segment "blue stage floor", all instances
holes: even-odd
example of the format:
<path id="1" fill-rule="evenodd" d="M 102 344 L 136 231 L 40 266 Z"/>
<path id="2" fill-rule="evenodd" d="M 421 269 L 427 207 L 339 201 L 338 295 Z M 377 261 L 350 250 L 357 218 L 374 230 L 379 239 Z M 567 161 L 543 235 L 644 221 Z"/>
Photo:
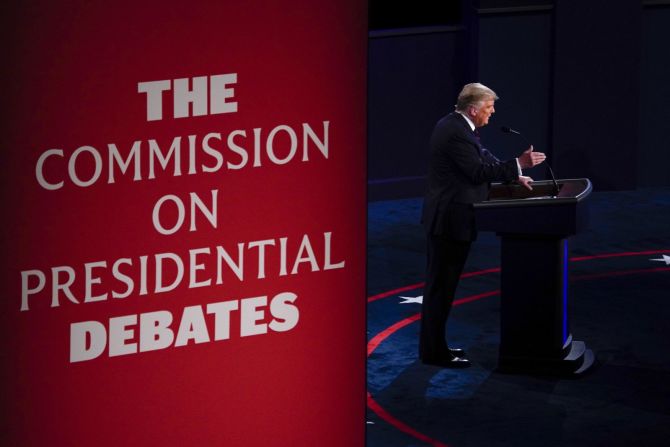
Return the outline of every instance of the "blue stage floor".
<path id="1" fill-rule="evenodd" d="M 368 447 L 448 446 L 452 447 L 535 446 L 670 446 L 670 188 L 591 194 L 591 228 L 570 240 L 570 263 L 571 329 L 574 339 L 585 341 L 597 356 L 597 367 L 579 380 L 496 373 L 499 335 L 499 243 L 495 235 L 481 232 L 472 249 L 448 325 L 450 344 L 465 348 L 474 366 L 464 370 L 452 370 L 424 365 L 418 361 L 417 346 L 424 263 L 424 236 L 419 221 L 421 199 L 410 199 L 369 203 L 368 211 Z"/>

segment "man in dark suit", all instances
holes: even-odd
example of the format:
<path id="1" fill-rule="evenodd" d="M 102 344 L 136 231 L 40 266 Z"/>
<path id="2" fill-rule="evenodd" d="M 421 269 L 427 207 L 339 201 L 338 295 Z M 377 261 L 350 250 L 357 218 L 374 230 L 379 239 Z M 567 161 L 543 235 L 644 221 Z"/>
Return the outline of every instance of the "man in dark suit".
<path id="1" fill-rule="evenodd" d="M 455 111 L 439 120 L 435 127 L 430 142 L 428 185 L 423 207 L 422 220 L 427 236 L 427 275 L 423 298 L 419 353 L 424 363 L 447 367 L 468 367 L 469 363 L 463 350 L 448 347 L 445 333 L 446 323 L 453 301 L 458 281 L 465 264 L 471 243 L 476 237 L 473 203 L 486 200 L 490 182 L 495 181 L 511 182 L 515 181 L 530 189 L 532 179 L 522 175 L 522 169 L 533 167 L 545 160 L 544 153 L 534 152 L 532 146 L 515 159 L 504 161 L 498 159 L 480 144 L 477 128 L 488 124 L 489 117 L 495 112 L 494 103 L 498 98 L 492 90 L 479 83 L 465 85 L 459 95 Z"/>

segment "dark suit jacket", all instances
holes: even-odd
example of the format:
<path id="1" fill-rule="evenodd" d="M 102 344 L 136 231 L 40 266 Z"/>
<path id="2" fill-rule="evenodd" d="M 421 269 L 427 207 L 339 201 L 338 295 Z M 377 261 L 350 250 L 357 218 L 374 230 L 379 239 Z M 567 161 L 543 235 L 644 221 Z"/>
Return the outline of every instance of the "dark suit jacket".
<path id="1" fill-rule="evenodd" d="M 428 187 L 423 206 L 422 222 L 427 233 L 434 235 L 445 235 L 458 240 L 475 240 L 476 232 L 472 203 L 486 200 L 490 182 L 495 181 L 513 181 L 519 177 L 516 160 L 500 161 L 487 150 L 483 148 L 464 117 L 458 113 L 453 112 L 438 121 L 431 136 L 428 179 Z"/>

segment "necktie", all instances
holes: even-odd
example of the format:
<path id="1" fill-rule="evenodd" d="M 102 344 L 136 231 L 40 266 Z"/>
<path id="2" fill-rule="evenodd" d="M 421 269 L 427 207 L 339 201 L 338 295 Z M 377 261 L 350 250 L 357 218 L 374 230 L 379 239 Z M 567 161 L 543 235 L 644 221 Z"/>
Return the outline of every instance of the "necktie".
<path id="1" fill-rule="evenodd" d="M 481 158 L 482 154 L 482 147 L 480 139 L 480 135 L 479 131 L 475 128 L 473 132 L 474 135 L 477 143 L 477 151 Z"/>

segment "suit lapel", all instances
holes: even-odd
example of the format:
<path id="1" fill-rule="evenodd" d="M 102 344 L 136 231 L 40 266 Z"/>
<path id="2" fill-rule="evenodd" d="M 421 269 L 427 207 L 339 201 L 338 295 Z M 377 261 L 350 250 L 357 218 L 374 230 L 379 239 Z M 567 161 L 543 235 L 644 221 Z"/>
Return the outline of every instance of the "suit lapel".
<path id="1" fill-rule="evenodd" d="M 455 112 L 458 115 L 463 127 L 465 133 L 469 141 L 476 147 L 477 153 L 481 159 L 482 153 L 482 147 L 479 138 L 471 128 L 469 124 L 465 118 L 459 113 Z"/>

